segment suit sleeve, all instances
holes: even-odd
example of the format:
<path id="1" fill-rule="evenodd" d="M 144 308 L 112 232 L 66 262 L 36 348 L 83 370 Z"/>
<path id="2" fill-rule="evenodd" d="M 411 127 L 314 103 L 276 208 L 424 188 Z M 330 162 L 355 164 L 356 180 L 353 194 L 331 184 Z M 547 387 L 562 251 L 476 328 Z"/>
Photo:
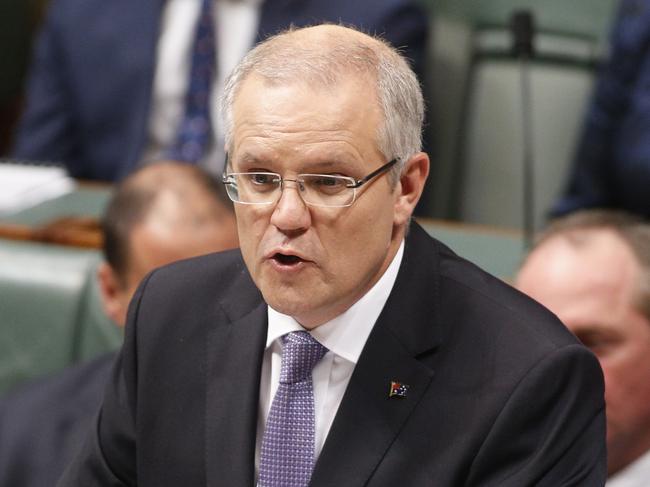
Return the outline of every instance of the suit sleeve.
<path id="1" fill-rule="evenodd" d="M 136 327 L 140 305 L 150 274 L 140 285 L 131 302 L 128 313 L 124 345 L 111 373 L 100 410 L 80 452 L 65 471 L 57 486 L 62 487 L 94 486 L 111 487 L 135 486 L 137 482 L 136 454 L 137 448 L 136 434 L 137 380 L 137 366 Z"/>
<path id="2" fill-rule="evenodd" d="M 21 159 L 59 162 L 65 164 L 72 160 L 75 149 L 74 124 L 73 115 L 74 101 L 71 95 L 71 88 L 66 81 L 66 71 L 71 68 L 66 64 L 70 61 L 63 55 L 60 33 L 63 23 L 59 21 L 65 17 L 64 2 L 54 0 L 52 4 L 38 37 L 32 57 L 26 92 L 26 106 L 18 126 L 12 156 Z"/>
<path id="3" fill-rule="evenodd" d="M 578 345 L 572 345 L 546 356 L 529 371 L 516 387 L 496 420 L 473 462 L 466 485 L 510 487 L 530 486 L 545 487 L 574 486 L 601 486 L 605 484 L 606 468 L 604 386 L 600 367 L 596 359 L 589 351 Z"/>
<path id="4" fill-rule="evenodd" d="M 385 26 L 385 32 L 381 33 L 394 46 L 401 50 L 405 57 L 410 60 L 413 69 L 422 83 L 425 79 L 425 56 L 429 29 L 428 14 L 425 8 L 416 3 L 405 2 L 399 4 L 386 14 L 385 18 L 380 21 L 379 25 Z"/>
<path id="5" fill-rule="evenodd" d="M 648 123 L 644 116 L 632 115 L 635 110 L 645 111 L 648 87 L 644 81 L 650 74 L 648 63 L 650 55 L 650 12 L 647 1 L 641 7 L 636 0 L 625 0 L 621 2 L 610 36 L 610 51 L 606 62 L 599 74 L 593 95 L 588 106 L 581 135 L 577 147 L 566 191 L 552 209 L 552 215 L 559 216 L 582 208 L 609 207 L 619 207 L 623 205 L 617 184 L 616 164 L 621 164 L 621 157 L 630 158 L 629 153 L 638 153 L 634 156 L 646 161 L 650 153 L 650 146 L 643 140 L 647 137 Z M 626 143 L 631 142 L 632 147 L 622 147 Z M 621 156 L 623 148 L 629 155 Z"/>

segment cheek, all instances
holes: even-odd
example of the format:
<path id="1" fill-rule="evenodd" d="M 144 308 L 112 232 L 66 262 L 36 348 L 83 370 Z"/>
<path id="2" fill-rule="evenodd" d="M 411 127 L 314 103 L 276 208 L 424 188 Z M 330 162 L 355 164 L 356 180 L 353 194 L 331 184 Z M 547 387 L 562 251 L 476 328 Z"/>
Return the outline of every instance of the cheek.
<path id="1" fill-rule="evenodd" d="M 372 276 L 383 264 L 391 243 L 392 225 L 384 216 L 377 219 L 357 220 L 344 228 L 320 231 L 319 236 L 329 256 L 329 266 L 333 275 L 337 276 L 337 281 L 344 283 L 357 282 L 365 276 Z"/>
<path id="2" fill-rule="evenodd" d="M 642 415 L 646 416 L 650 415 L 650 354 L 644 351 L 633 348 L 620 351 L 615 357 L 604 359 L 601 362 L 605 380 L 605 399 L 608 406 L 608 414 L 615 418 L 622 419 Z"/>
<path id="3" fill-rule="evenodd" d="M 244 209 L 236 212 L 237 218 L 237 232 L 242 253 L 246 256 L 253 256 L 265 229 L 268 225 L 262 215 L 253 209 Z"/>

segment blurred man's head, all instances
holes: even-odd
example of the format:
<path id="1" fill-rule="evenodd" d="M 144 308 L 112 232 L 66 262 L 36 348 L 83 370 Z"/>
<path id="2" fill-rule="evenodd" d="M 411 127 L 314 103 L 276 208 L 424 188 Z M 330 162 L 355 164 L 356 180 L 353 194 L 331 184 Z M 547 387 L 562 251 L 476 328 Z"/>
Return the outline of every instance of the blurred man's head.
<path id="1" fill-rule="evenodd" d="M 231 203 L 225 194 L 222 184 L 202 170 L 192 165 L 176 163 L 158 163 L 143 168 L 132 175 L 119 185 L 109 204 L 103 220 L 105 263 L 101 264 L 98 273 L 105 311 L 110 318 L 120 325 L 124 324 L 128 304 L 139 282 L 150 270 L 173 261 L 236 247 L 237 243 L 236 225 Z"/>
<path id="2" fill-rule="evenodd" d="M 554 223 L 543 233 L 521 268 L 516 280 L 517 287 L 553 311 L 576 336 L 597 355 L 604 372 L 606 389 L 608 462 L 609 474 L 616 472 L 650 449 L 650 226 L 631 216 L 607 211 L 586 211 L 571 215 Z"/>

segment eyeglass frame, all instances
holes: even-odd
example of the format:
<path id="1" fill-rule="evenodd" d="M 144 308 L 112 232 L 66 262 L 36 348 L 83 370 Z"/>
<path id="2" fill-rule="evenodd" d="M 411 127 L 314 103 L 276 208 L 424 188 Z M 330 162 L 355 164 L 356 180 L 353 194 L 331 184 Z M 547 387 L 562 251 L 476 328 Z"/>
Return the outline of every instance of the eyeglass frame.
<path id="1" fill-rule="evenodd" d="M 284 188 L 284 181 L 294 182 L 300 184 L 305 182 L 300 180 L 300 176 L 307 176 L 341 177 L 355 181 L 345 187 L 356 190 L 374 178 L 385 173 L 401 160 L 399 157 L 391 160 L 362 178 L 358 179 L 348 176 L 341 176 L 322 174 L 305 173 L 297 174 L 295 179 L 291 179 L 285 178 L 279 173 L 261 171 L 222 173 L 222 182 L 226 188 L 226 192 L 231 200 L 235 203 L 257 205 L 268 205 L 277 203 L 281 196 L 276 201 L 262 202 L 245 202 L 235 201 L 227 190 L 227 186 L 234 182 L 227 180 L 229 176 L 241 174 L 262 174 L 277 175 L 279 179 L 280 196 Z M 354 191 L 352 200 L 349 204 L 343 205 L 321 205 L 305 201 L 302 195 L 303 190 L 298 190 L 304 203 L 310 206 L 335 208 L 350 207 L 356 200 L 356 191 Z M 226 162 L 225 167 L 228 167 L 228 154 L 226 154 Z"/>

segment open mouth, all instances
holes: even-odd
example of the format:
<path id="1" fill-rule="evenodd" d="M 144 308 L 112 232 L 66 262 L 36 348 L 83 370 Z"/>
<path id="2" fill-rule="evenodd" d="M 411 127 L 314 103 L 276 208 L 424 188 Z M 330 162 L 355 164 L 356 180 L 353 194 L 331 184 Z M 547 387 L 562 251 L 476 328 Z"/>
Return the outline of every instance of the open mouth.
<path id="1" fill-rule="evenodd" d="M 294 255 L 287 255 L 279 253 L 275 253 L 273 258 L 276 262 L 284 266 L 289 266 L 296 265 L 304 260 L 299 257 Z"/>

